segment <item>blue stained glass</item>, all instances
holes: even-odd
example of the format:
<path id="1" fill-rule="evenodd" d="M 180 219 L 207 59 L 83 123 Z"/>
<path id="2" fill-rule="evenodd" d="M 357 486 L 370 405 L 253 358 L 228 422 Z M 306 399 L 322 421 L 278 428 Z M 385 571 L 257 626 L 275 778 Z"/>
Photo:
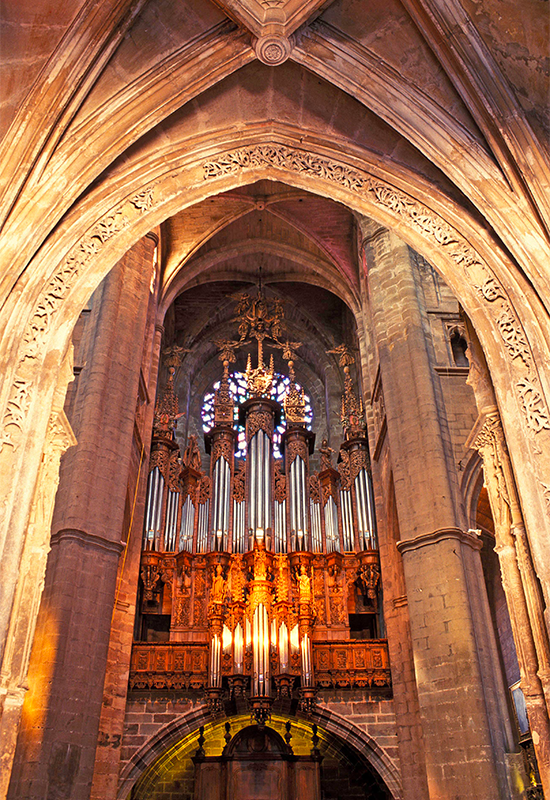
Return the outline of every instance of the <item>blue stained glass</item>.
<path id="1" fill-rule="evenodd" d="M 215 381 L 211 391 L 205 394 L 201 414 L 203 431 L 208 432 L 214 427 L 214 391 L 219 388 L 220 381 Z M 241 372 L 234 372 L 230 383 L 230 390 L 234 397 L 238 398 L 237 402 L 241 402 L 248 397 L 245 374 Z M 276 372 L 270 397 L 282 404 L 290 382 L 289 377 Z M 244 427 L 238 424 L 238 406 L 236 405 L 234 418 L 238 434 L 237 439 L 237 450 L 239 457 L 246 457 L 246 441 Z M 282 435 L 286 428 L 286 422 L 284 418 L 284 410 L 282 410 L 281 422 L 275 429 L 273 439 L 273 454 L 275 458 L 281 458 L 280 445 Z M 305 422 L 308 429 L 312 427 L 313 414 L 309 397 L 305 393 Z M 297 383 L 297 389 L 301 388 Z"/>

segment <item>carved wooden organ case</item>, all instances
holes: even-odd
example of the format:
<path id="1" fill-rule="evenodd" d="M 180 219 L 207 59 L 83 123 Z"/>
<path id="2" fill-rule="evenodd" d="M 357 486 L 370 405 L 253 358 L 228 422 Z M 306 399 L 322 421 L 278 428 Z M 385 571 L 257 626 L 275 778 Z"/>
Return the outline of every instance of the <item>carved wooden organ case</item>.
<path id="1" fill-rule="evenodd" d="M 203 691 L 214 711 L 228 694 L 247 698 L 258 721 L 267 719 L 273 698 L 295 696 L 304 710 L 311 708 L 319 688 L 359 686 L 383 688 L 391 684 L 386 641 L 380 635 L 380 570 L 369 459 L 362 406 L 352 391 L 348 360 L 343 356 L 346 389 L 342 401 L 343 442 L 336 469 L 332 463 L 333 452 L 325 440 L 320 449 L 320 472 L 309 470 L 315 436 L 303 423 L 303 393 L 295 387 L 293 360 L 289 360 L 290 382 L 284 404 L 286 430 L 282 438 L 282 459 L 273 457 L 273 434 L 283 409 L 268 395 L 274 367 L 264 367 L 260 340 L 257 369 L 247 368 L 249 397 L 238 407 L 238 417 L 246 432 L 246 458 L 236 458 L 235 403 L 229 388 L 230 351 L 222 349 L 223 375 L 214 400 L 214 427 L 204 438 L 210 461 L 208 472 L 203 471 L 197 443 L 191 436 L 185 453 L 181 454 L 174 437 L 177 403 L 173 387 L 175 367 L 170 366 L 168 382 L 156 408 L 149 472 L 141 568 L 140 611 L 132 657 L 130 688 Z"/>

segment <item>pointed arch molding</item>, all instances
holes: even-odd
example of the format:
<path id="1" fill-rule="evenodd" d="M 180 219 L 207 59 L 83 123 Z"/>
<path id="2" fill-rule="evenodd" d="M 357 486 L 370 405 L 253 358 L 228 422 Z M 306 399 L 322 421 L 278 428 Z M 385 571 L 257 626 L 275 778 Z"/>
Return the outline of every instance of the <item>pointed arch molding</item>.
<path id="1" fill-rule="evenodd" d="M 117 796 L 118 800 L 125 800 L 130 794 L 133 787 L 148 768 L 173 745 L 193 732 L 198 732 L 199 726 L 221 721 L 213 719 L 206 706 L 202 706 L 173 720 L 162 728 L 134 754 L 121 771 Z M 361 754 L 380 776 L 391 793 L 393 800 L 402 800 L 402 786 L 399 772 L 395 764 L 386 751 L 365 731 L 325 706 L 318 706 L 307 720 L 316 723 L 338 739 L 343 740 Z"/>
<path id="2" fill-rule="evenodd" d="M 544 373 L 537 366 L 548 362 L 548 347 L 540 320 L 545 319 L 532 288 L 526 284 L 504 253 L 476 222 L 444 195 L 394 164 L 391 173 L 387 163 L 347 142 L 326 141 L 300 130 L 264 125 L 236 133 L 232 130 L 185 142 L 126 163 L 111 173 L 70 212 L 30 264 L 4 312 L 5 334 L 1 354 L 6 366 L 0 404 L 0 471 L 4 496 L 0 498 L 0 508 L 7 517 L 5 526 L 16 553 L 23 540 L 28 512 L 21 501 L 35 481 L 59 357 L 66 351 L 76 317 L 94 288 L 129 247 L 163 219 L 214 194 L 262 179 L 276 180 L 342 202 L 355 211 L 367 215 L 394 230 L 438 268 L 472 319 L 484 348 L 495 386 L 525 505 L 528 527 L 538 535 L 531 542 L 540 577 L 545 574 L 544 564 L 550 564 L 550 515 L 543 491 L 549 470 L 550 419 Z M 529 460 L 532 469 L 520 468 Z"/>

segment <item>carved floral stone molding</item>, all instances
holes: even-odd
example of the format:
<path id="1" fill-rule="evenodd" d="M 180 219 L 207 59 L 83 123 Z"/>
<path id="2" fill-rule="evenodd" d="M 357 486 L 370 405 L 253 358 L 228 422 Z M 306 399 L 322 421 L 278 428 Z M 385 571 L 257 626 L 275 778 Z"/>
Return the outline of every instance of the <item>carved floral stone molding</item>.
<path id="1" fill-rule="evenodd" d="M 459 267 L 465 271 L 469 282 L 474 284 L 499 330 L 505 347 L 514 368 L 524 374 L 515 383 L 516 392 L 520 401 L 526 426 L 531 434 L 536 434 L 545 429 L 550 429 L 549 412 L 538 385 L 538 378 L 535 373 L 534 360 L 527 338 L 519 320 L 513 311 L 506 293 L 472 246 L 440 216 L 405 193 L 378 178 L 334 160 L 283 145 L 273 144 L 259 144 L 233 150 L 203 163 L 203 180 L 214 179 L 244 169 L 266 166 L 290 170 L 335 183 L 351 191 L 366 195 L 378 206 L 403 218 L 425 237 L 432 239 L 442 251 Z"/>
<path id="2" fill-rule="evenodd" d="M 98 257 L 106 243 L 131 224 L 133 217 L 144 213 L 154 206 L 154 184 L 145 188 L 122 203 L 116 208 L 103 217 L 85 237 L 74 246 L 53 275 L 37 304 L 23 337 L 23 348 L 20 354 L 20 372 L 15 378 L 2 422 L 0 433 L 0 452 L 5 445 L 9 445 L 15 450 L 18 445 L 25 418 L 30 405 L 33 382 L 28 380 L 25 371 L 27 362 L 38 359 L 44 349 L 47 338 L 51 330 L 53 319 L 61 307 L 77 279 L 91 260 Z"/>
<path id="3" fill-rule="evenodd" d="M 381 208 L 403 219 L 423 236 L 431 240 L 459 267 L 465 271 L 468 281 L 476 287 L 500 332 L 513 369 L 520 373 L 514 385 L 527 429 L 533 436 L 550 427 L 550 414 L 540 388 L 532 354 L 527 338 L 505 292 L 471 245 L 441 217 L 408 195 L 377 177 L 332 159 L 280 144 L 257 144 L 236 149 L 204 162 L 202 166 L 204 180 L 210 180 L 246 169 L 266 167 L 289 170 L 330 182 L 364 196 Z M 89 262 L 99 256 L 106 243 L 129 226 L 136 215 L 141 215 L 156 205 L 154 182 L 123 202 L 103 217 L 85 237 L 72 248 L 52 277 L 36 307 L 23 338 L 24 346 L 20 356 L 21 368 L 13 383 L 0 430 L 0 452 L 6 444 L 16 449 L 30 404 L 33 382 L 28 380 L 25 362 L 38 358 L 44 348 L 54 318 L 75 282 Z"/>

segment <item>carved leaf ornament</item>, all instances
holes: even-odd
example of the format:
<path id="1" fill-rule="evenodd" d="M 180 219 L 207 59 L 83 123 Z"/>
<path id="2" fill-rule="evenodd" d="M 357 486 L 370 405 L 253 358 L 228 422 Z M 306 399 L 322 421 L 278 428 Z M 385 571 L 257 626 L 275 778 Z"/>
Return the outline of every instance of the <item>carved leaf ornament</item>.
<path id="1" fill-rule="evenodd" d="M 439 216 L 406 194 L 377 178 L 336 161 L 282 145 L 263 144 L 239 148 L 203 163 L 203 180 L 218 178 L 243 169 L 267 166 L 290 170 L 331 182 L 351 191 L 370 195 L 376 204 L 408 220 L 418 231 L 434 240 L 457 265 L 473 272 L 468 278 L 477 288 L 484 301 L 491 305 L 497 300 L 505 301 L 505 293 L 469 244 Z M 135 213 L 142 214 L 154 206 L 154 184 L 147 187 L 106 215 L 84 239 L 76 245 L 53 276 L 36 308 L 23 339 L 25 346 L 20 362 L 38 357 L 51 327 L 51 322 L 81 271 L 91 259 L 97 257 L 106 242 L 129 225 Z M 520 362 L 529 374 L 521 378 L 515 385 L 529 432 L 536 434 L 550 428 L 548 407 L 536 384 L 532 355 L 519 321 L 508 305 L 493 314 L 512 362 Z M 18 443 L 8 429 L 15 426 L 20 435 L 29 403 L 19 403 L 22 382 L 28 396 L 33 385 L 18 374 L 14 382 L 3 420 L 0 436 L 0 450 L 6 443 L 15 449 Z"/>

